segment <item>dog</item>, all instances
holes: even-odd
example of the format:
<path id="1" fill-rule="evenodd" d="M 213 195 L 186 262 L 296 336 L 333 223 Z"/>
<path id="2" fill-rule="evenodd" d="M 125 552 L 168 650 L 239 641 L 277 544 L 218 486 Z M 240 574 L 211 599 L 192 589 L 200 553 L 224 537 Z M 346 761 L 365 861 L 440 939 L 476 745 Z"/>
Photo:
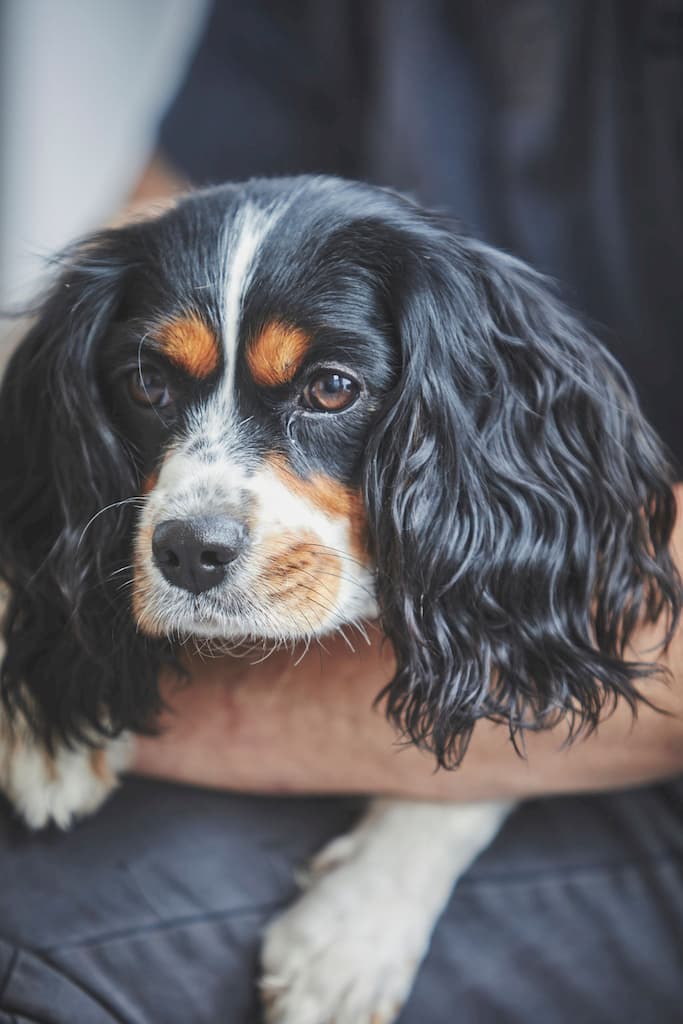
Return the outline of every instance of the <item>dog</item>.
<path id="1" fill-rule="evenodd" d="M 183 641 L 286 643 L 313 639 L 376 618 L 395 650 L 397 672 L 381 696 L 401 736 L 432 753 L 442 768 L 458 765 L 477 720 L 505 722 L 513 739 L 564 720 L 571 735 L 592 729 L 617 698 L 637 707 L 639 681 L 657 670 L 624 657 L 637 625 L 666 615 L 671 635 L 681 607 L 681 585 L 667 549 L 675 516 L 672 469 L 621 368 L 528 266 L 466 235 L 456 224 L 391 191 L 325 176 L 234 183 L 190 194 L 158 216 L 100 232 L 68 249 L 30 330 L 8 365 L 0 400 L 0 563 L 8 594 L 1 685 L 0 784 L 30 826 L 64 825 L 101 804 L 126 766 L 131 732 L 150 730 L 161 707 L 156 678 Z M 439 914 L 459 876 L 500 829 L 509 804 L 453 805 L 377 800 L 351 833 L 334 841 L 314 862 L 310 888 L 267 930 L 263 954 L 265 1003 L 276 1024 L 374 1024 L 394 1020 L 411 987 Z"/>

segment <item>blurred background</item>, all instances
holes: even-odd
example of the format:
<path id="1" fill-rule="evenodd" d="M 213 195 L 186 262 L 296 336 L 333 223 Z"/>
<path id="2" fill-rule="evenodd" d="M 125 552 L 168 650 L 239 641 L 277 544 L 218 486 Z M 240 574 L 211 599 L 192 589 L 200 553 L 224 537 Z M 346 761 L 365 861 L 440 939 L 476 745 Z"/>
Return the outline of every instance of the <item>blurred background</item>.
<path id="1" fill-rule="evenodd" d="M 630 372 L 651 418 L 683 462 L 683 411 L 675 382 L 683 372 L 681 273 L 683 262 L 683 0 L 333 0 L 0 0 L 0 308 L 25 304 L 39 286 L 46 256 L 75 237 L 117 217 L 132 195 L 137 201 L 167 193 L 184 181 L 200 184 L 261 174 L 325 172 L 360 178 L 408 191 L 425 204 L 448 212 L 481 238 L 517 254 L 554 279 L 570 305 L 583 314 Z M 8 350 L 8 326 L 0 328 L 0 352 Z"/>
<path id="2" fill-rule="evenodd" d="M 2 158 L 0 181 L 0 308 L 29 301 L 44 270 L 45 256 L 112 217 L 123 205 L 145 167 L 155 143 L 159 119 L 180 82 L 207 13 L 207 3 L 200 0 L 4 0 L 0 6 L 0 151 Z"/>

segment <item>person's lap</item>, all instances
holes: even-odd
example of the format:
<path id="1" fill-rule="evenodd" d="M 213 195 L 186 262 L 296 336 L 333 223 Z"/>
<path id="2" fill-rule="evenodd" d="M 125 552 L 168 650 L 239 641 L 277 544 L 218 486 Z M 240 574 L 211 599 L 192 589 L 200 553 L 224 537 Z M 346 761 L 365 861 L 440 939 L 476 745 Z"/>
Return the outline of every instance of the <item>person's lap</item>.
<path id="1" fill-rule="evenodd" d="M 100 813 L 67 833 L 28 834 L 3 803 L 0 813 L 0 1023 L 99 1024 L 251 1024 L 259 1019 L 256 985 L 259 936 L 267 919 L 296 894 L 293 873 L 323 842 L 349 825 L 360 804 L 350 800 L 243 797 L 130 779 Z M 683 782 L 623 794 L 536 802 L 522 807 L 458 887 L 442 919 L 401 1024 L 479 1024 L 680 1021 L 683 1015 Z"/>

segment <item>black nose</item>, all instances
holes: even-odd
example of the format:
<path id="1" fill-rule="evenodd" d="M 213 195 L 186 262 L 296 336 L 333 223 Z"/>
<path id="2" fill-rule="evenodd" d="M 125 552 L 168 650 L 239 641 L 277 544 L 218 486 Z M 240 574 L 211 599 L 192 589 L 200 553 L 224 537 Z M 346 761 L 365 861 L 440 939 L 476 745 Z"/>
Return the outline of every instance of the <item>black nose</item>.
<path id="1" fill-rule="evenodd" d="M 155 562 L 166 579 L 173 585 L 198 595 L 216 586 L 224 579 L 228 567 L 238 556 L 244 548 L 247 537 L 247 530 L 244 524 L 232 518 L 221 516 L 209 516 L 183 520 L 167 520 L 157 525 L 153 534 L 152 549 Z"/>

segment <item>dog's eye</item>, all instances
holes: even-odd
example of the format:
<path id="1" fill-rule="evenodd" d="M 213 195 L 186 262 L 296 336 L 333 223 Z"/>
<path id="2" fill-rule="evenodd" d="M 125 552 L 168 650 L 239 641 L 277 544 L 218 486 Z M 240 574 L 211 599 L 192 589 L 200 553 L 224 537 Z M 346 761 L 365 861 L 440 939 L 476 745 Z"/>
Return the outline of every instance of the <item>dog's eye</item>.
<path id="1" fill-rule="evenodd" d="M 305 387 L 303 393 L 304 404 L 310 409 L 317 411 L 332 413 L 341 411 L 347 408 L 355 401 L 359 394 L 360 388 L 357 382 L 337 371 L 323 371 L 313 378 Z"/>
<path id="2" fill-rule="evenodd" d="M 134 370 L 128 375 L 127 386 L 130 397 L 137 404 L 143 406 L 151 406 L 157 408 L 163 408 L 173 403 L 174 397 L 163 374 L 156 368 L 149 366 L 143 366 Z"/>

